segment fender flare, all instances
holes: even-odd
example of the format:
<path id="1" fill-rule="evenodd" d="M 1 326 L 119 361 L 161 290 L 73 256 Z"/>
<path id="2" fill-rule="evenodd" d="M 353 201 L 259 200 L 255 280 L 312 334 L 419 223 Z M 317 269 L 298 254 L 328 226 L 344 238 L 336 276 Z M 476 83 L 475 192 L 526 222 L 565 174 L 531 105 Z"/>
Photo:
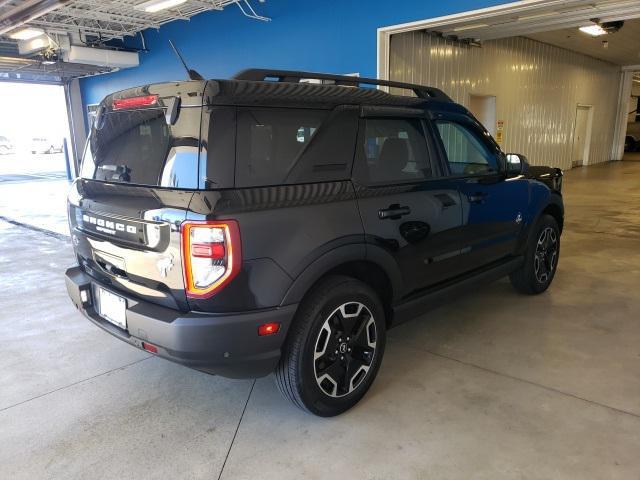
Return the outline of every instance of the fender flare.
<path id="1" fill-rule="evenodd" d="M 402 292 L 402 279 L 397 265 L 389 253 L 379 247 L 362 243 L 339 246 L 320 256 L 307 266 L 293 281 L 283 298 L 281 306 L 298 303 L 302 300 L 304 296 L 317 281 L 328 272 L 345 263 L 356 261 L 362 261 L 374 263 L 383 270 L 390 280 L 394 294 L 394 299 Z"/>

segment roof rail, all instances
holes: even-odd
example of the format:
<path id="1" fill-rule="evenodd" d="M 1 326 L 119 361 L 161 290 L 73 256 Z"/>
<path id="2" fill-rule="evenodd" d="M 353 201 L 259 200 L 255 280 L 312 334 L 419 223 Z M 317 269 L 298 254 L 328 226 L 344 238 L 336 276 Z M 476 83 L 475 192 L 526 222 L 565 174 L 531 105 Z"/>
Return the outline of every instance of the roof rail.
<path id="1" fill-rule="evenodd" d="M 236 74 L 232 79 L 237 80 L 258 81 L 273 80 L 283 82 L 299 83 L 303 79 L 309 79 L 328 80 L 333 81 L 335 85 L 358 87 L 363 84 L 368 85 L 377 85 L 404 89 L 413 91 L 417 97 L 427 99 L 435 99 L 445 101 L 453 101 L 441 90 L 436 88 L 401 82 L 374 79 L 363 77 L 329 74 L 310 72 L 281 70 L 259 69 L 247 69 Z"/>

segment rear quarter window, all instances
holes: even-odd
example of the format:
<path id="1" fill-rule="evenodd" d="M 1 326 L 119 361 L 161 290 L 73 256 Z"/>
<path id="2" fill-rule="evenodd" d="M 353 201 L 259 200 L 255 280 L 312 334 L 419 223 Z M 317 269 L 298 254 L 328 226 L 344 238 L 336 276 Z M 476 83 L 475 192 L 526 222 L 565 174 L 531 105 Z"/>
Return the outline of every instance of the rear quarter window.
<path id="1" fill-rule="evenodd" d="M 236 187 L 246 187 L 304 183 L 341 180 L 349 178 L 353 156 L 357 127 L 357 108 L 340 107 L 334 110 L 325 110 L 282 108 L 239 108 L 237 113 L 236 176 Z"/>

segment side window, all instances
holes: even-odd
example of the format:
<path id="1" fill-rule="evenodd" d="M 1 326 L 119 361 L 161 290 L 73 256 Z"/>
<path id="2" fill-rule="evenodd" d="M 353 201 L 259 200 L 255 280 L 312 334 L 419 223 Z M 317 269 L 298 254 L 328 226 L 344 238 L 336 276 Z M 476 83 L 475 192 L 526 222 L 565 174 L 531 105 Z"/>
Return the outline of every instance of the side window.
<path id="1" fill-rule="evenodd" d="M 283 183 L 299 157 L 315 135 L 328 112 L 323 110 L 276 108 L 239 108 L 237 119 L 237 144 L 236 185 L 241 187 L 275 185 Z"/>
<path id="2" fill-rule="evenodd" d="M 364 146 L 364 163 L 357 175 L 364 183 L 389 183 L 418 181 L 432 177 L 432 168 L 422 125 L 420 119 L 365 119 Z"/>
<path id="3" fill-rule="evenodd" d="M 453 175 L 478 175 L 494 173 L 498 172 L 497 158 L 484 143 L 480 140 L 475 132 L 470 128 L 461 123 L 445 120 L 437 120 L 435 123 L 446 152 L 449 168 Z"/>

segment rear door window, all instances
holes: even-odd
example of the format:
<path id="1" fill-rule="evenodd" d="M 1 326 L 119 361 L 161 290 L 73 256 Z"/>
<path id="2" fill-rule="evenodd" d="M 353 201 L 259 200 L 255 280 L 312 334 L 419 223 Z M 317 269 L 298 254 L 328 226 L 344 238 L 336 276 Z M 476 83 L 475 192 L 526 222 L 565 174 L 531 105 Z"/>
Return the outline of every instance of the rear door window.
<path id="1" fill-rule="evenodd" d="M 93 127 L 84 156 L 80 175 L 85 178 L 114 183 L 125 183 L 175 188 L 197 188 L 199 147 L 199 109 L 182 109 L 179 124 L 172 126 L 168 125 L 165 118 L 164 110 L 155 108 L 105 113 Z"/>
<path id="2" fill-rule="evenodd" d="M 433 177 L 432 166 L 421 120 L 410 118 L 405 119 L 393 118 L 369 118 L 364 121 L 365 126 L 362 146 L 365 160 L 356 173 L 356 178 L 366 184 L 389 184 L 422 181 Z"/>

